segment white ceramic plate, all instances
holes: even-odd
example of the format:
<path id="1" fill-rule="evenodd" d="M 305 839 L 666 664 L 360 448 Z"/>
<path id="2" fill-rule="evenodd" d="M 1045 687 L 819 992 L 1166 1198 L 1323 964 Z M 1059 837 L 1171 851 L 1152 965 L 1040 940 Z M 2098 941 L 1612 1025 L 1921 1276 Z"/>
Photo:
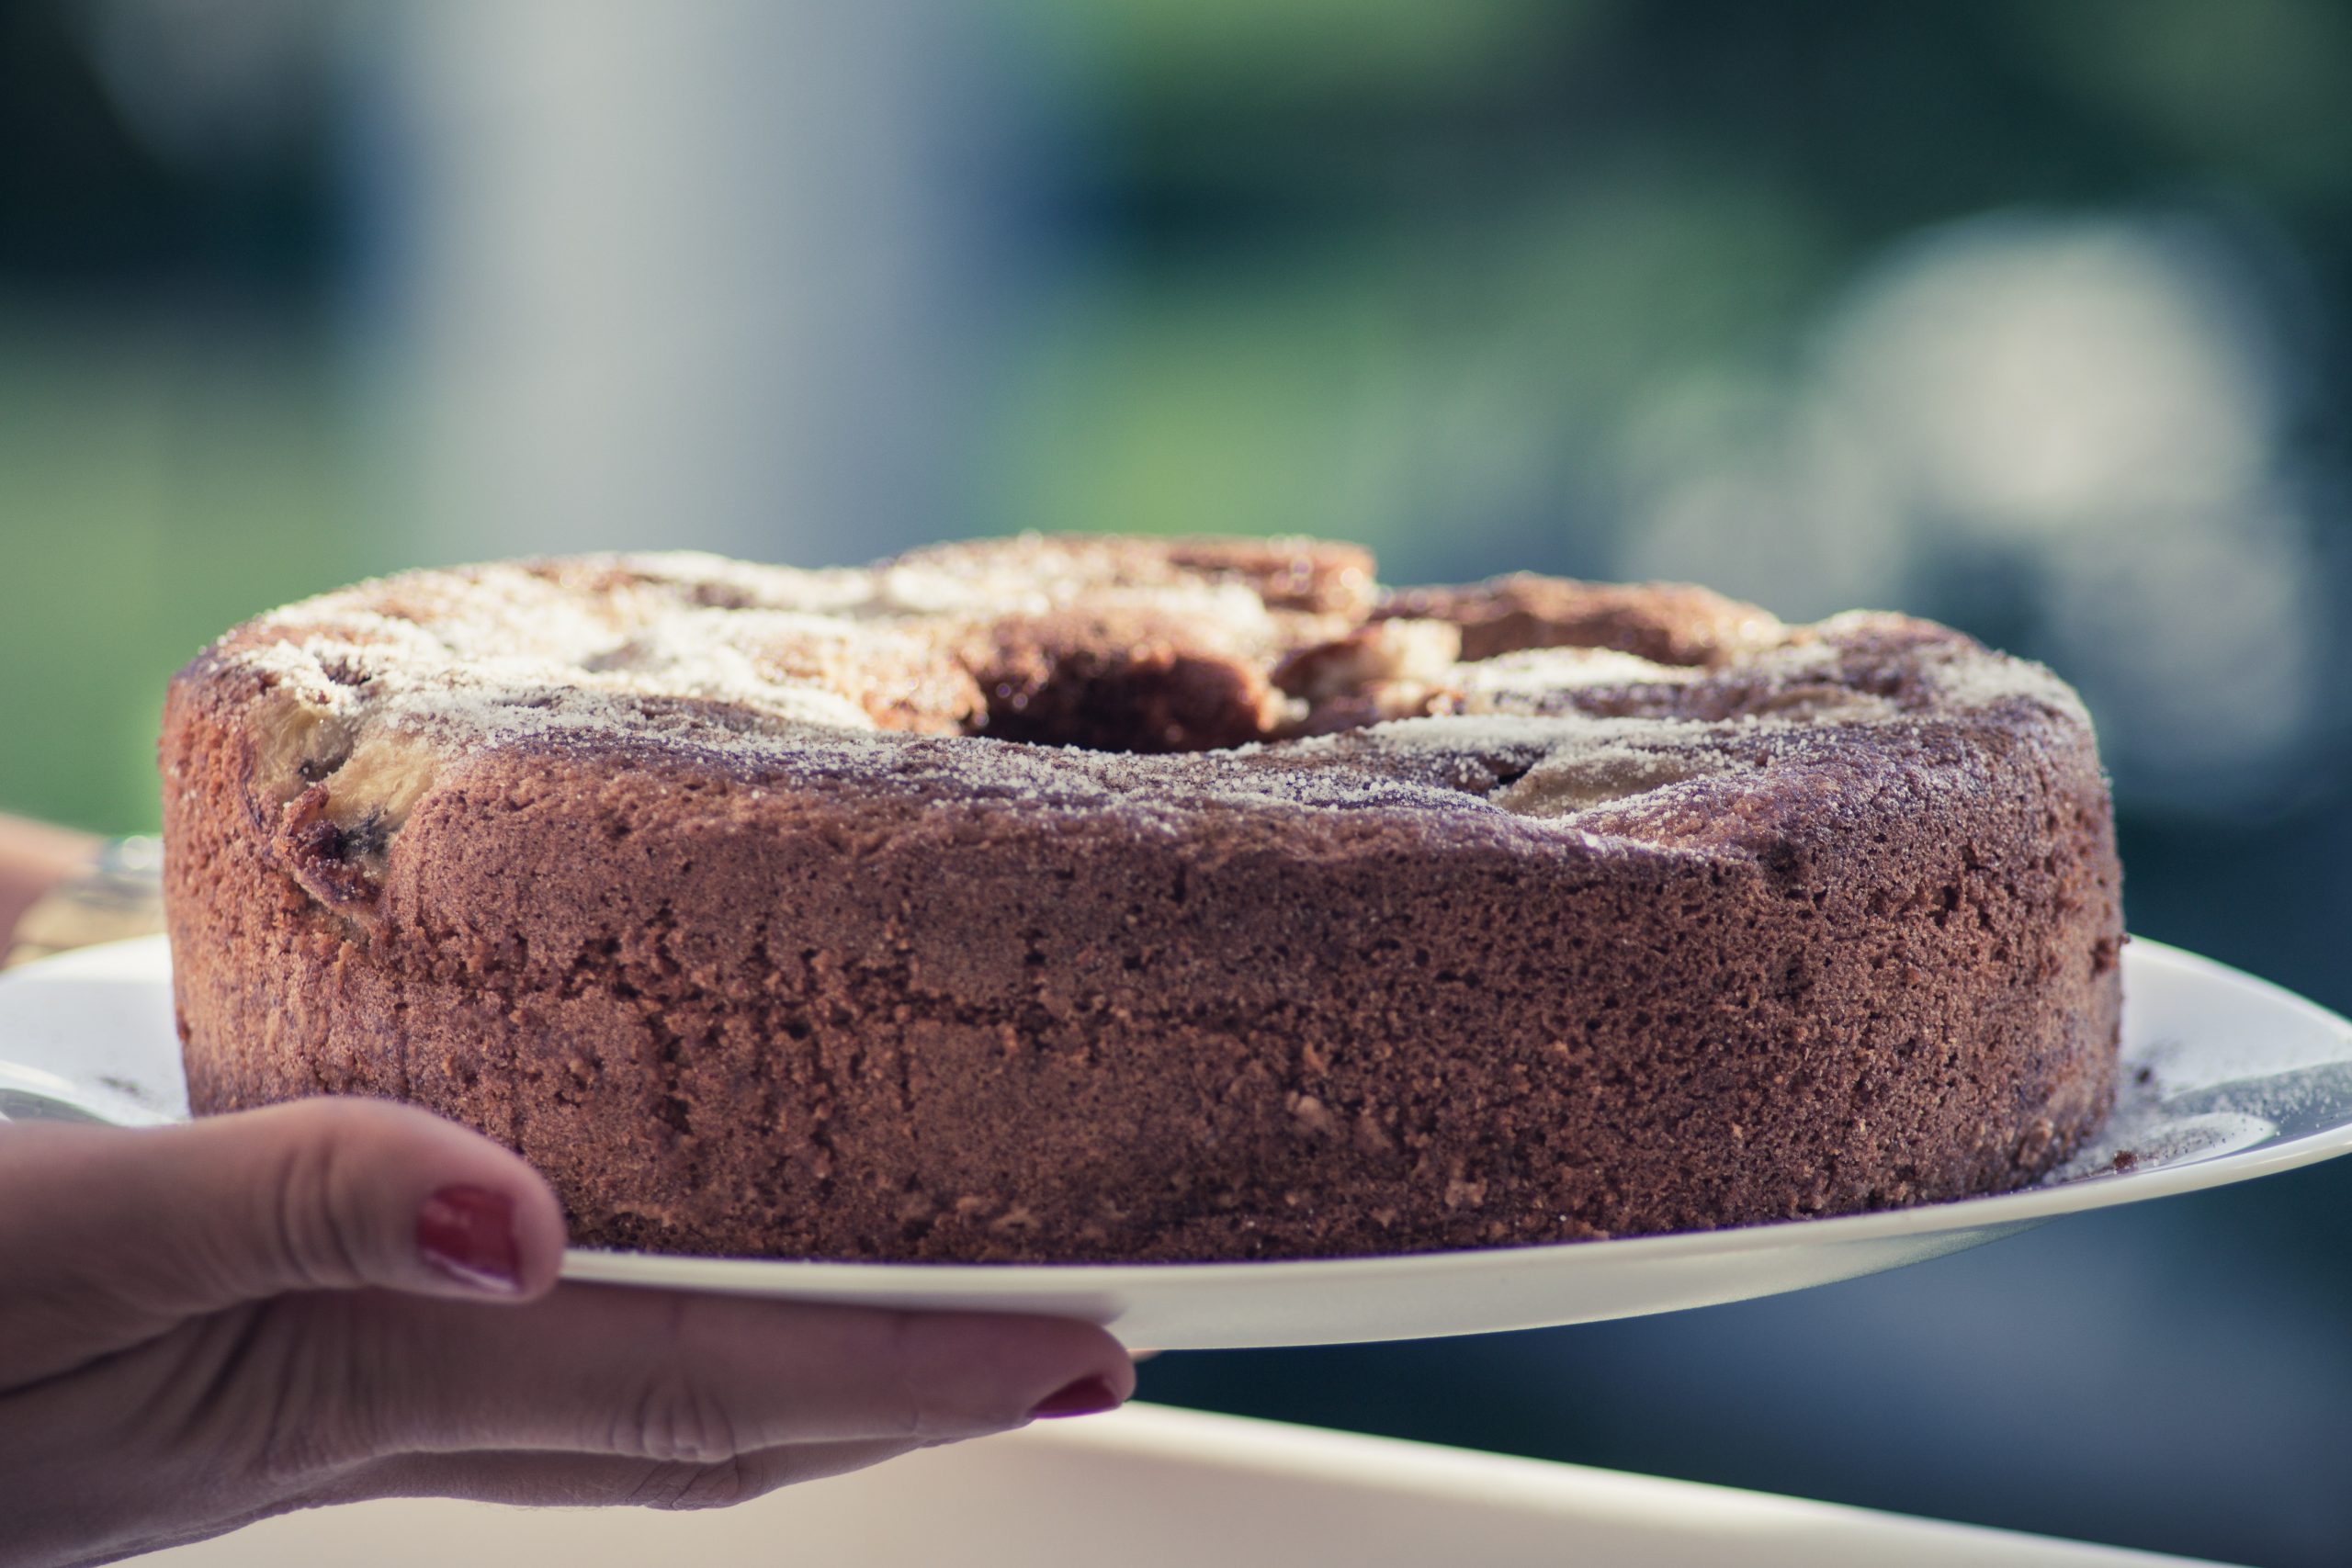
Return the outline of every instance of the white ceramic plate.
<path id="1" fill-rule="evenodd" d="M 1849 1279 L 1963 1249 L 2061 1215 L 2245 1180 L 2352 1151 L 2352 1024 L 2284 990 L 2184 952 L 2141 941 L 2126 948 L 2125 1096 L 2104 1139 L 2042 1186 L 2016 1193 L 1911 1209 L 1696 1234 L 1407 1257 L 1260 1263 L 1039 1266 L 869 1264 L 692 1258 L 573 1250 L 564 1272 L 580 1280 L 890 1305 L 1049 1314 L 1093 1319 L 1134 1347 L 1204 1349 L 1437 1337 L 1595 1321 L 1734 1301 Z M 0 977 L 0 1115 L 153 1124 L 187 1116 L 163 941 L 154 938 L 70 953 Z M 2120 1150 L 2136 1156 L 2126 1170 L 2114 1168 Z"/>

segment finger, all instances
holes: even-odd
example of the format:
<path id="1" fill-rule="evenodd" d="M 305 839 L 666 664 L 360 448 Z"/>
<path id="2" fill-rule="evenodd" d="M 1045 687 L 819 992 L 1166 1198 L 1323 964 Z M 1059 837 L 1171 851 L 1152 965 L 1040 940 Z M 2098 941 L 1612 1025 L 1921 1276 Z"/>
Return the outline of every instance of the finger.
<path id="1" fill-rule="evenodd" d="M 416 1109 L 369 1100 L 321 1099 L 153 1130 L 36 1126 L 0 1131 L 0 1271 L 45 1281 L 43 1292 L 11 1292 L 0 1303 L 0 1345 L 55 1342 L 85 1356 L 141 1341 L 186 1318 L 294 1291 L 363 1287 L 481 1301 L 533 1299 L 553 1286 L 566 1239 L 560 1208 L 545 1181 L 515 1155 L 469 1131 Z"/>
<path id="2" fill-rule="evenodd" d="M 76 871 L 91 864 L 103 841 L 94 836 L 0 813 L 0 953 L 5 953 L 14 938 L 18 919 L 41 896 Z"/>
<path id="3" fill-rule="evenodd" d="M 353 1360 L 371 1385 L 347 1403 L 375 1417 L 364 1451 L 515 1448 L 597 1452 L 667 1461 L 710 1461 L 786 1444 L 967 1437 L 1018 1426 L 1038 1415 L 1071 1415 L 1112 1407 L 1132 1395 L 1136 1373 L 1122 1347 L 1100 1327 L 1068 1320 L 977 1314 L 910 1313 L 734 1296 L 695 1295 L 571 1283 L 520 1312 L 485 1314 L 439 1303 L 343 1297 L 374 1320 L 352 1325 Z"/>
<path id="4" fill-rule="evenodd" d="M 662 1509 L 697 1509 L 730 1506 L 790 1484 L 850 1472 L 904 1454 L 924 1445 L 900 1439 L 775 1448 L 709 1461 L 670 1461 L 628 1457 L 509 1450 L 401 1455 L 366 1467 L 312 1500 L 337 1503 L 395 1497 L 442 1497 L 522 1506 L 643 1506 Z"/>

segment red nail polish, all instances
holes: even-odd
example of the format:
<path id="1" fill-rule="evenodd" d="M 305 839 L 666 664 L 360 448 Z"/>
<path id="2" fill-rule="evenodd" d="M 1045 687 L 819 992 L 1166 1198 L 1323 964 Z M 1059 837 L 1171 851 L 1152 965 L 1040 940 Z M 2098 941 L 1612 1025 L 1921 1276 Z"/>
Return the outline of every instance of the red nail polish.
<path id="1" fill-rule="evenodd" d="M 1076 1416 L 1106 1412 L 1119 1406 L 1122 1402 L 1103 1377 L 1091 1375 L 1072 1382 L 1050 1395 L 1031 1410 L 1029 1415 L 1032 1419 Z"/>
<path id="2" fill-rule="evenodd" d="M 481 1291 L 504 1296 L 520 1293 L 518 1249 L 514 1239 L 512 1203 L 504 1195 L 474 1187 L 452 1186 L 434 1193 L 421 1208 L 416 1224 L 416 1246 L 424 1260 L 445 1275 Z"/>

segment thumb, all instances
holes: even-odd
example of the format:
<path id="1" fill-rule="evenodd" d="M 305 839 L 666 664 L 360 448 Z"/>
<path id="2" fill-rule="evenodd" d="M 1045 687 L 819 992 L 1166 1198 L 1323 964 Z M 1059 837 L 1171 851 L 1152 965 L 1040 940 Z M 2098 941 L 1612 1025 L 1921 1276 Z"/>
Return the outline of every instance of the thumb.
<path id="1" fill-rule="evenodd" d="M 369 1288 L 481 1301 L 522 1301 L 542 1294 L 555 1283 L 566 1236 L 560 1208 L 549 1187 L 517 1156 L 463 1128 L 416 1109 L 374 1100 L 316 1099 L 153 1131 L 21 1126 L 0 1134 L 0 1187 L 10 1198 L 0 1216 L 0 1275 L 44 1281 L 48 1289 L 12 1294 L 24 1307 L 85 1314 L 84 1325 L 132 1344 L 187 1318 L 295 1291 Z M 14 1306 L 0 1310 L 0 1343 L 13 1325 Z"/>

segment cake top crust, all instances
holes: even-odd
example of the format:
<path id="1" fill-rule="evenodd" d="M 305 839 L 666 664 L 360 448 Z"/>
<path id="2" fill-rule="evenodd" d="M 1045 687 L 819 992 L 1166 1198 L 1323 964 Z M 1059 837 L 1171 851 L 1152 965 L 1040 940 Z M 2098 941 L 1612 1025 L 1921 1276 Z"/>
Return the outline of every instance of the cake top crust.
<path id="1" fill-rule="evenodd" d="M 181 674 L 181 685 L 241 707 L 254 739 L 254 808 L 338 867 L 331 892 L 364 894 L 408 817 L 442 784 L 495 760 L 537 754 L 678 767 L 774 787 L 1159 821 L 1180 829 L 1204 814 L 1479 818 L 1491 829 L 1623 850 L 1736 849 L 1758 806 L 1868 788 L 1872 763 L 1935 764 L 2018 743 L 2086 749 L 2090 722 L 2072 691 L 2050 672 L 1928 621 L 1863 612 L 1801 626 L 1697 587 L 1596 584 L 1521 575 L 1470 586 L 1382 591 L 1363 550 L 1312 541 L 1025 536 L 922 549 L 865 569 L 802 570 L 685 553 L 583 556 L 421 571 L 363 583 L 279 609 L 232 631 Z"/>

